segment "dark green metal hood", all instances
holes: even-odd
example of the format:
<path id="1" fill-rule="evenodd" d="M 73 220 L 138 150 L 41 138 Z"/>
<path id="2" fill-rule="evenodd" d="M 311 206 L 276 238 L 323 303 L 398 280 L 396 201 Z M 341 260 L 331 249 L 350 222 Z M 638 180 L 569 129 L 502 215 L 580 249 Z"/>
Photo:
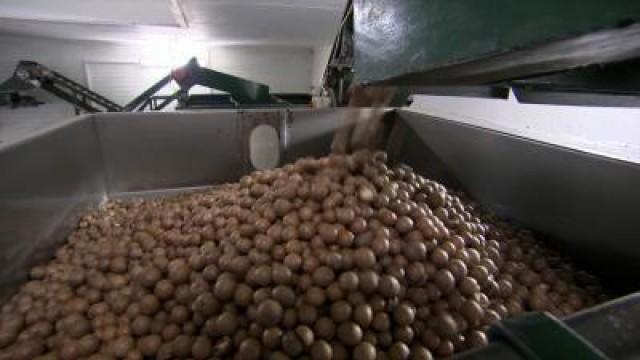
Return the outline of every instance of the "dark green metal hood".
<path id="1" fill-rule="evenodd" d="M 559 1 L 549 0 L 527 1 L 499 0 L 484 1 L 468 0 L 354 0 L 354 23 L 355 71 L 356 81 L 367 83 L 383 82 L 402 85 L 449 84 L 481 84 L 565 70 L 595 64 L 615 62 L 640 57 L 640 1 L 624 0 L 567 0 Z"/>

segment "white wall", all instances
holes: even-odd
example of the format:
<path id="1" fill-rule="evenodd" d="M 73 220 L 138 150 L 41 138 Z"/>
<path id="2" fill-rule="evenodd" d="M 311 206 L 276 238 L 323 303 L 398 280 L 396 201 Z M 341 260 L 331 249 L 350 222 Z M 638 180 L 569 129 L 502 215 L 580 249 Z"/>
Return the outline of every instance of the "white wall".
<path id="1" fill-rule="evenodd" d="M 109 43 L 103 43 L 80 41 L 71 41 L 21 37 L 0 36 L 0 73 L 0 82 L 12 75 L 18 60 L 33 60 L 41 63 L 80 83 L 86 84 L 86 78 L 83 64 L 88 61 L 132 61 L 132 47 L 119 46 Z"/>
<path id="2" fill-rule="evenodd" d="M 3 82 L 12 75 L 19 60 L 32 60 L 40 62 L 78 82 L 86 84 L 86 79 L 84 69 L 84 61 L 94 59 L 109 59 L 113 61 L 123 61 L 129 58 L 129 51 L 124 47 L 105 43 L 99 44 L 88 42 L 69 41 L 19 37 L 0 36 L 0 82 Z M 21 138 L 34 130 L 48 127 L 60 121 L 74 116 L 74 109 L 70 106 L 51 95 L 37 88 L 29 93 L 46 102 L 46 104 L 37 107 L 29 108 L 10 109 L 6 107 L 0 107 L 0 144 Z"/>
<path id="3" fill-rule="evenodd" d="M 512 93 L 508 100 L 416 95 L 410 109 L 422 113 L 492 129 L 512 134 L 624 160 L 640 163 L 640 109 L 632 108 L 611 108 L 526 104 L 519 104 Z"/>
<path id="4" fill-rule="evenodd" d="M 269 85 L 272 92 L 304 92 L 308 93 L 311 89 L 312 50 L 308 48 L 276 46 L 254 46 L 218 46 L 209 48 L 209 68 Z"/>
<path id="5" fill-rule="evenodd" d="M 210 68 L 268 84 L 276 91 L 285 92 L 308 92 L 311 87 L 311 78 L 313 58 L 312 48 L 275 46 L 209 46 L 202 44 L 191 44 L 185 49 L 173 43 L 151 43 L 124 45 L 102 42 L 56 40 L 24 37 L 0 36 L 0 79 L 4 79 L 10 76 L 19 60 L 24 59 L 33 59 L 79 82 L 86 84 L 85 63 L 140 63 L 147 66 L 165 66 L 169 68 L 181 65 L 195 52 L 201 64 Z M 175 52 L 181 52 L 177 58 Z"/>
<path id="6" fill-rule="evenodd" d="M 119 45 L 114 43 L 102 42 L 55 40 L 29 37 L 0 36 L 0 71 L 0 83 L 11 76 L 19 60 L 34 60 L 82 84 L 87 85 L 86 65 L 93 62 L 107 62 L 116 63 L 139 62 L 144 54 L 141 47 Z M 0 142 L 26 134 L 31 130 L 47 126 L 75 115 L 73 107 L 44 91 L 39 89 L 29 92 L 47 104 L 32 108 L 9 109 L 5 107 L 0 107 Z M 111 94 L 105 93 L 109 98 Z"/>
<path id="7" fill-rule="evenodd" d="M 318 87 L 322 85 L 323 75 L 331 53 L 332 45 L 328 44 L 329 45 L 318 46 L 314 48 L 313 52 L 312 75 L 312 83 L 314 87 Z"/>
<path id="8" fill-rule="evenodd" d="M 310 92 L 312 84 L 311 80 L 313 53 L 312 48 L 272 46 L 211 46 L 201 43 L 182 43 L 173 41 L 120 44 L 105 42 L 49 39 L 0 35 L 0 83 L 11 76 L 19 60 L 34 60 L 86 86 L 89 78 L 100 78 L 100 83 L 91 84 L 92 88 L 123 105 L 132 94 L 137 94 L 154 82 L 156 74 L 168 72 L 171 68 L 184 64 L 190 56 L 196 55 L 201 65 L 270 85 L 273 92 Z M 41 126 L 73 116 L 73 108 L 41 90 L 34 90 L 34 94 L 48 103 L 37 108 L 23 108 L 12 110 L 0 106 L 0 142 L 12 136 L 12 129 L 19 129 L 20 134 L 33 126 Z M 119 64 L 123 70 L 121 76 L 105 76 L 107 66 L 102 66 L 103 71 L 99 75 L 95 69 L 100 68 L 100 64 L 107 64 L 110 71 L 117 71 Z M 129 83 L 124 85 L 132 89 L 123 89 L 123 75 L 134 73 L 133 66 L 140 69 L 139 76 L 125 76 Z"/>

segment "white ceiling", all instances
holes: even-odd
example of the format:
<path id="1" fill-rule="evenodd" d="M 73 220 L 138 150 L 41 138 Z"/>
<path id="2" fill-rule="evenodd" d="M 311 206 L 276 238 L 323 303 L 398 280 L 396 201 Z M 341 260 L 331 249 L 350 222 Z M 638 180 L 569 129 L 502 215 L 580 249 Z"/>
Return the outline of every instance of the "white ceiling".
<path id="1" fill-rule="evenodd" d="M 182 10 L 182 14 L 172 10 L 171 0 L 1 0 L 0 5 L 0 33 L 71 39 L 116 41 L 121 42 L 155 39 L 166 37 L 218 43 L 239 43 L 313 46 L 327 43 L 333 40 L 347 0 L 173 0 Z M 181 16 L 186 20 L 186 27 L 182 26 Z"/>

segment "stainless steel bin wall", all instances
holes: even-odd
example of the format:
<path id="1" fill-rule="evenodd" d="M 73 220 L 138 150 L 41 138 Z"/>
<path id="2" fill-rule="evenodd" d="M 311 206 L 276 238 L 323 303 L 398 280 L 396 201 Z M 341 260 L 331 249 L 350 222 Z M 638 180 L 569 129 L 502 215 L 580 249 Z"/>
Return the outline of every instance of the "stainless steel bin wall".
<path id="1" fill-rule="evenodd" d="M 549 244 L 572 258 L 574 262 L 602 277 L 607 287 L 621 292 L 636 291 L 640 288 L 640 228 L 636 225 L 640 211 L 640 165 L 482 128 L 405 111 L 398 112 L 399 121 L 389 141 L 392 158 L 410 164 L 424 175 L 463 189 L 481 204 L 503 218 L 510 219 L 542 234 Z"/>
<path id="2" fill-rule="evenodd" d="M 249 136 L 253 128 L 260 124 L 270 124 L 279 134 L 282 163 L 307 155 L 319 156 L 327 152 L 332 134 L 339 122 L 340 110 L 297 111 L 279 110 L 239 111 L 223 111 L 170 113 L 107 113 L 78 117 L 16 143 L 0 145 L 0 297 L 8 293 L 25 278 L 27 269 L 35 263 L 53 257 L 56 248 L 71 230 L 80 213 L 97 206 L 109 198 L 149 193 L 166 193 L 168 189 L 181 189 L 222 183 L 237 180 L 240 176 L 253 170 L 249 158 Z"/>
<path id="3" fill-rule="evenodd" d="M 0 146 L 0 294 L 3 294 L 24 279 L 25 269 L 31 264 L 51 257 L 55 247 L 71 229 L 78 213 L 95 206 L 105 199 L 106 193 L 103 164 L 95 124 L 92 117 L 88 116 L 74 119 L 49 130 L 17 143 Z"/>
<path id="4" fill-rule="evenodd" d="M 249 135 L 255 126 L 265 123 L 273 126 L 279 134 L 281 164 L 305 156 L 318 156 L 328 153 L 332 133 L 339 125 L 344 112 L 340 109 L 300 110 L 217 111 L 164 113 L 125 113 L 99 114 L 77 118 L 21 142 L 0 147 L 0 289 L 6 292 L 25 278 L 26 269 L 35 262 L 51 257 L 55 248 L 69 231 L 79 212 L 98 205 L 108 198 L 172 189 L 203 186 L 235 180 L 252 169 L 249 157 Z M 389 120 L 394 124 L 386 147 L 394 160 L 407 162 L 424 174 L 447 184 L 462 187 L 481 203 L 501 216 L 515 220 L 548 236 L 549 240 L 589 268 L 604 275 L 608 282 L 623 272 L 633 278 L 640 263 L 639 231 L 634 222 L 640 206 L 640 166 L 488 130 L 401 110 L 390 113 Z"/>

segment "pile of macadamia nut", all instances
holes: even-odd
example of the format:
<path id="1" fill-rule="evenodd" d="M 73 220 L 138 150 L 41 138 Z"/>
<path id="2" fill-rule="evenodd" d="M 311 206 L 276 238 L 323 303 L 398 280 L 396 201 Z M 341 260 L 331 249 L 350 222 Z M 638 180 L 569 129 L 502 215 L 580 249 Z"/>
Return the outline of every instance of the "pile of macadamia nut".
<path id="1" fill-rule="evenodd" d="M 564 316 L 606 300 L 595 278 L 573 269 L 565 260 L 542 245 L 527 231 L 517 230 L 483 213 L 464 196 L 417 174 L 406 165 L 387 166 L 385 154 L 362 151 L 351 155 L 333 155 L 320 159 L 305 158 L 281 168 L 255 172 L 236 183 L 165 199 L 109 202 L 105 207 L 84 217 L 51 262 L 32 268 L 29 281 L 2 307 L 0 315 L 0 359 L 295 359 L 327 360 L 332 359 L 433 359 L 487 344 L 487 327 L 503 318 L 535 310 Z"/>

